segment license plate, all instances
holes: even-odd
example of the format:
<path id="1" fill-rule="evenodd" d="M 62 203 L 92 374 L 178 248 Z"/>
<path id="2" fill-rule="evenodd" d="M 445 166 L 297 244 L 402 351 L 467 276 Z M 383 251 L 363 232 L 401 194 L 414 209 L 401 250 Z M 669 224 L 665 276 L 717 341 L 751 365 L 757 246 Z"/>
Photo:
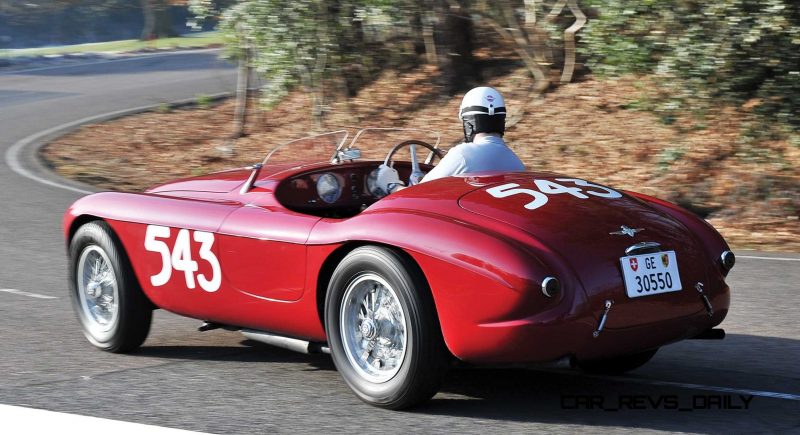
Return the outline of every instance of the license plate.
<path id="1" fill-rule="evenodd" d="M 624 257 L 620 258 L 627 295 L 632 298 L 682 290 L 675 251 L 669 251 L 661 252 Z"/>

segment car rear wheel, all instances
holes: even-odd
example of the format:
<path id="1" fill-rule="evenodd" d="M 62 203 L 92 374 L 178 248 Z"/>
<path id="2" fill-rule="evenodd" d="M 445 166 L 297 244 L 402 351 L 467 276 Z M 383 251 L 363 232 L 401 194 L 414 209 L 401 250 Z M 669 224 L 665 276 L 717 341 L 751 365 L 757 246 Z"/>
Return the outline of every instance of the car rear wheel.
<path id="1" fill-rule="evenodd" d="M 326 296 L 325 313 L 325 324 L 333 360 L 342 377 L 359 398 L 372 405 L 390 409 L 408 408 L 428 400 L 437 392 L 446 369 L 447 358 L 431 294 L 423 275 L 415 264 L 395 251 L 379 247 L 368 246 L 355 249 L 344 258 L 333 273 Z"/>
<path id="2" fill-rule="evenodd" d="M 651 360 L 658 350 L 658 348 L 642 352 L 618 357 L 599 360 L 578 361 L 577 366 L 582 370 L 589 373 L 600 374 L 622 374 L 640 367 Z"/>
<path id="3" fill-rule="evenodd" d="M 124 353 L 138 348 L 145 340 L 149 332 L 152 315 L 152 307 L 140 288 L 131 268 L 129 261 L 118 240 L 106 222 L 94 221 L 81 226 L 75 234 L 70 244 L 69 256 L 70 290 L 71 300 L 85 336 L 93 345 L 103 350 L 118 353 Z"/>

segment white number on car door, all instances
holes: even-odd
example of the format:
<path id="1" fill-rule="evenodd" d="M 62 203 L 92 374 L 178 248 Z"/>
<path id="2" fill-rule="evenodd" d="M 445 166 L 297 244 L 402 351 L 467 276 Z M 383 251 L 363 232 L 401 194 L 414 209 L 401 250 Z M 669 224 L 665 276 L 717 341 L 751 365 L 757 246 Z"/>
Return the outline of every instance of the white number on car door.
<path id="1" fill-rule="evenodd" d="M 219 289 L 221 282 L 221 269 L 220 264 L 212 249 L 215 239 L 213 233 L 200 231 L 192 231 L 185 229 L 180 229 L 175 240 L 175 245 L 171 250 L 166 241 L 158 239 L 169 239 L 172 230 L 168 227 L 153 225 L 148 225 L 145 237 L 144 246 L 147 251 L 160 253 L 162 265 L 160 272 L 150 277 L 150 281 L 153 286 L 162 286 L 170 280 L 173 270 L 183 273 L 186 287 L 193 290 L 198 283 L 205 292 L 214 292 Z M 191 239 L 200 244 L 198 255 L 201 260 L 209 264 L 211 268 L 211 278 L 206 277 L 203 273 L 198 274 L 199 264 L 193 258 Z"/>

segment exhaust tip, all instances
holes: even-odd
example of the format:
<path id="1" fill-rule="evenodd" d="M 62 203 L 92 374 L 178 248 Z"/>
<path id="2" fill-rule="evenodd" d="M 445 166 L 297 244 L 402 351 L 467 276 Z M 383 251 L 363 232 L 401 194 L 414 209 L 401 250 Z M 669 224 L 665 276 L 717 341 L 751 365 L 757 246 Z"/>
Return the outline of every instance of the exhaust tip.
<path id="1" fill-rule="evenodd" d="M 541 288 L 543 294 L 547 297 L 552 298 L 561 290 L 561 286 L 560 282 L 557 278 L 550 276 L 552 277 L 546 277 L 542 282 Z"/>
<path id="2" fill-rule="evenodd" d="M 726 271 L 730 271 L 735 264 L 735 256 L 733 252 L 729 251 L 724 251 L 720 257 L 721 264 Z"/>

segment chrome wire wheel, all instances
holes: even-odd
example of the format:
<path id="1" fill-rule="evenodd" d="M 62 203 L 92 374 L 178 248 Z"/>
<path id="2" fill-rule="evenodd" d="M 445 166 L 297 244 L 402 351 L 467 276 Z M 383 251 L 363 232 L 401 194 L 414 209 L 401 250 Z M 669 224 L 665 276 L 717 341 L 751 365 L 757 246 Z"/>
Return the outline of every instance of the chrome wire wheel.
<path id="1" fill-rule="evenodd" d="M 117 278 L 109 258 L 105 251 L 97 245 L 89 245 L 82 250 L 78 261 L 78 267 L 76 277 L 79 302 L 79 313 L 86 330 L 98 341 L 106 341 L 112 336 L 119 322 L 119 288 Z"/>
<path id="2" fill-rule="evenodd" d="M 331 275 L 325 299 L 325 327 L 333 361 L 342 378 L 359 398 L 369 404 L 388 409 L 401 409 L 416 406 L 428 400 L 437 392 L 448 366 L 448 357 L 436 316 L 435 305 L 424 275 L 415 262 L 401 251 L 389 247 L 365 245 L 355 248 L 342 258 Z"/>
<path id="3" fill-rule="evenodd" d="M 407 344 L 407 329 L 405 312 L 395 291 L 383 278 L 373 273 L 364 273 L 352 280 L 345 290 L 340 309 L 340 331 L 346 356 L 358 375 L 370 382 L 381 383 L 389 381 L 398 373 L 406 356 Z"/>

